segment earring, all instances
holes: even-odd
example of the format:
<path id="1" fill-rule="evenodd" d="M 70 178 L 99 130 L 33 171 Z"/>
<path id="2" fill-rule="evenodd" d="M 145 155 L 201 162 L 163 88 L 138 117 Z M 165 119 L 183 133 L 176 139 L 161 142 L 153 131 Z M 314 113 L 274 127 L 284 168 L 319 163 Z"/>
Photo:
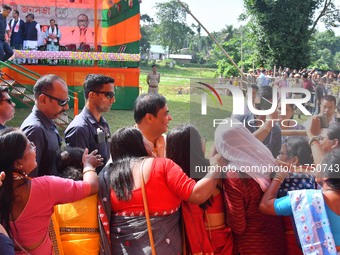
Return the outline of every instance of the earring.
<path id="1" fill-rule="evenodd" d="M 17 167 L 22 168 L 22 165 L 21 164 Z"/>

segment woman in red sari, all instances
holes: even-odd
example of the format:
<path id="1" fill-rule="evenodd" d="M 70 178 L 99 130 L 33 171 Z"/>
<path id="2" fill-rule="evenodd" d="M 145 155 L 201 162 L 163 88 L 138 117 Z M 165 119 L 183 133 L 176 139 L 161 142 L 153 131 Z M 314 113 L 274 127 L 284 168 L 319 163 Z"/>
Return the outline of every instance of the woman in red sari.
<path id="1" fill-rule="evenodd" d="M 226 218 L 222 184 L 220 180 L 212 195 L 209 199 L 199 206 L 186 202 L 182 202 L 182 212 L 186 233 L 186 238 L 188 242 L 188 246 L 190 254 L 212 254 L 229 255 L 233 253 L 233 240 L 231 230 L 226 224 Z M 198 130 L 194 126 L 188 125 L 180 125 L 169 132 L 167 136 L 167 142 L 166 155 L 181 167 L 188 176 L 194 176 L 196 167 L 210 167 L 209 159 L 208 161 L 204 155 L 205 148 Z"/>
<path id="2" fill-rule="evenodd" d="M 178 165 L 169 159 L 148 157 L 148 153 L 144 146 L 142 133 L 135 128 L 121 128 L 112 135 L 111 148 L 112 163 L 106 166 L 99 175 L 99 206 L 101 241 L 101 254 L 151 254 L 151 248 L 146 222 L 145 211 L 143 204 L 142 187 L 141 177 L 145 179 L 145 188 L 155 246 L 157 254 L 177 255 L 182 253 L 182 242 L 179 221 L 179 208 L 182 201 L 187 201 L 198 204 L 207 200 L 214 191 L 220 173 L 216 172 L 206 174 L 211 178 L 205 178 L 197 182 L 187 176 Z M 217 154 L 212 160 L 213 164 L 224 164 L 224 160 Z"/>

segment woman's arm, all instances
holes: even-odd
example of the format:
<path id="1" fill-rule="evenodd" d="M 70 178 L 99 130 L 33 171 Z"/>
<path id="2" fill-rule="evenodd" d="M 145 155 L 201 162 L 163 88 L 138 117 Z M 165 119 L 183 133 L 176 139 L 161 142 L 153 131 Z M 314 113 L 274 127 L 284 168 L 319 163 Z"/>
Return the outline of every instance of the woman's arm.
<path id="1" fill-rule="evenodd" d="M 209 169 L 212 170 L 203 178 L 196 183 L 188 200 L 190 203 L 199 204 L 203 203 L 211 197 L 214 191 L 219 180 L 219 178 L 221 174 L 220 167 L 226 166 L 226 161 L 220 154 L 216 154 L 215 156 L 210 159 L 210 165 L 213 166 Z"/>
<path id="2" fill-rule="evenodd" d="M 321 147 L 318 138 L 317 140 L 317 136 L 321 133 L 320 122 L 319 116 L 313 116 L 310 120 L 310 125 L 307 129 L 307 135 L 309 139 L 310 146 L 311 148 L 314 161 L 315 164 L 321 164 L 323 158 L 325 154 Z"/>
<path id="3" fill-rule="evenodd" d="M 270 185 L 264 194 L 261 200 L 259 207 L 259 211 L 260 211 L 265 214 L 274 215 L 276 215 L 276 213 L 274 205 L 275 199 L 276 201 L 278 191 L 284 179 L 283 175 L 277 174 L 276 175 L 273 179 Z"/>
<path id="4" fill-rule="evenodd" d="M 98 151 L 96 150 L 92 151 L 89 155 L 87 147 L 84 152 L 82 160 L 84 168 L 83 169 L 83 181 L 91 185 L 91 190 L 90 195 L 96 194 L 98 191 L 99 186 L 97 173 L 95 169 L 98 166 L 103 165 L 102 160 L 103 162 L 103 158 L 99 155 L 96 155 Z"/>
<path id="5" fill-rule="evenodd" d="M 278 121 L 278 113 L 276 109 L 271 115 L 267 116 L 265 123 L 258 129 L 253 133 L 256 138 L 260 141 L 263 142 L 266 138 L 271 132 L 275 123 L 274 119 L 275 120 Z"/>

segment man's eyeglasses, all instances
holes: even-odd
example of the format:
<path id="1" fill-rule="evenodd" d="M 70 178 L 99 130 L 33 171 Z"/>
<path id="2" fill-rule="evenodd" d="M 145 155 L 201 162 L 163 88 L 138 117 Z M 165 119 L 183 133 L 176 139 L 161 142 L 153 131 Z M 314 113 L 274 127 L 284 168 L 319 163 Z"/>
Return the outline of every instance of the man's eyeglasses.
<path id="1" fill-rule="evenodd" d="M 56 100 L 59 106 L 65 106 L 70 101 L 70 97 L 69 97 L 65 100 L 60 99 L 52 96 L 45 93 L 41 93 L 44 95 L 52 99 Z"/>
<path id="2" fill-rule="evenodd" d="M 113 99 L 111 98 L 115 97 L 115 93 L 113 92 L 98 91 L 93 91 L 94 93 L 103 94 L 109 99 Z"/>
<path id="3" fill-rule="evenodd" d="M 11 98 L 6 99 L 0 100 L 0 102 L 6 101 L 7 103 L 8 101 L 8 104 L 12 105 L 13 102 Z"/>

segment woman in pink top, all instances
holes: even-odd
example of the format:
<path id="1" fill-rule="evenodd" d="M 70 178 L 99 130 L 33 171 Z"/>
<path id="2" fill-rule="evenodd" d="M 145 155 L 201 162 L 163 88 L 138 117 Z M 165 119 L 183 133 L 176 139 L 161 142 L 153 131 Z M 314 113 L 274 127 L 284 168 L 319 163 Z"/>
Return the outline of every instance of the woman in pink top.
<path id="1" fill-rule="evenodd" d="M 35 145 L 27 139 L 25 135 L 18 129 L 8 128 L 0 131 L 0 162 L 1 170 L 5 172 L 6 178 L 3 182 L 3 186 L 0 192 L 0 221 L 13 240 L 15 245 L 16 254 L 47 255 L 52 254 L 52 244 L 48 233 L 48 229 L 54 205 L 76 201 L 96 193 L 98 190 L 98 179 L 94 168 L 101 164 L 102 158 L 94 152 L 90 153 L 86 150 L 83 156 L 84 173 L 84 181 L 75 181 L 52 176 L 44 176 L 33 179 L 30 179 L 26 176 L 37 167 L 36 158 Z"/>

